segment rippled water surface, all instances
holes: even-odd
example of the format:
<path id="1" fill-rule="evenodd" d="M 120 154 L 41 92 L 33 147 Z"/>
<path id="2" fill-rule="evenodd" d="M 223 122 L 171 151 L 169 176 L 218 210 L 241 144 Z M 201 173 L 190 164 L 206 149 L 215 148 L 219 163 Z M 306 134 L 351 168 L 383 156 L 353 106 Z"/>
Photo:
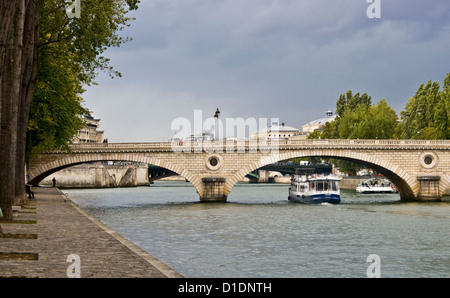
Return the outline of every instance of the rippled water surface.
<path id="1" fill-rule="evenodd" d="M 276 184 L 239 184 L 234 187 L 226 203 L 200 203 L 195 190 L 189 183 L 158 181 L 150 187 L 106 189 L 63 190 L 75 203 L 137 245 L 187 277 L 365 277 L 368 266 L 367 257 L 371 254 L 379 254 L 381 277 L 450 277 L 450 200 L 447 196 L 441 203 L 401 203 L 398 194 L 361 195 L 351 191 L 341 190 L 341 205 L 305 205 L 287 202 L 288 185 Z"/>

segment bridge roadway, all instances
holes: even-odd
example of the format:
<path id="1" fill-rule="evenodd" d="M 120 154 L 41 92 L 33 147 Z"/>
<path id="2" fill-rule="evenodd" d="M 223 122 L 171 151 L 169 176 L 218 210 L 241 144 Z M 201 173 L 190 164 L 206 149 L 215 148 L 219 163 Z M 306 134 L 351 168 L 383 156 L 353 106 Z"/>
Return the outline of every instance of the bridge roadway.
<path id="1" fill-rule="evenodd" d="M 425 201 L 439 201 L 450 182 L 450 140 L 347 140 L 331 139 L 329 140 L 311 140 L 268 142 L 240 141 L 224 141 L 192 143 L 173 143 L 167 142 L 145 143 L 88 143 L 71 145 L 71 153 L 63 151 L 53 151 L 42 154 L 31 161 L 28 168 L 29 183 L 36 185 L 44 178 L 61 169 L 81 163 L 97 161 L 136 161 L 163 167 L 182 176 L 192 183 L 197 190 L 201 201 L 224 201 L 235 184 L 249 173 L 264 166 L 278 161 L 301 157 L 317 157 L 336 158 L 356 162 L 373 169 L 384 175 L 396 185 L 402 200 Z"/>

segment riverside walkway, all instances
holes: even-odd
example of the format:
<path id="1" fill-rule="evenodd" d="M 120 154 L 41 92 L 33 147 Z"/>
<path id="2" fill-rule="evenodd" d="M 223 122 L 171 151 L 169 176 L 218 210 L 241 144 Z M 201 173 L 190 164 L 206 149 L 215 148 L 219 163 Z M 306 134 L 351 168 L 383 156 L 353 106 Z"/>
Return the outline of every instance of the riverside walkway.
<path id="1" fill-rule="evenodd" d="M 81 278 L 164 278 L 168 277 L 177 278 L 182 276 L 171 268 L 144 251 L 82 210 L 56 188 L 41 188 L 33 188 L 37 200 L 29 200 L 27 204 L 23 205 L 16 218 L 14 223 L 0 223 L 3 230 L 4 235 L 0 237 L 0 277 L 63 278 L 68 277 L 67 268 L 76 264 L 67 261 L 68 256 L 74 254 L 79 256 L 80 272 Z"/>

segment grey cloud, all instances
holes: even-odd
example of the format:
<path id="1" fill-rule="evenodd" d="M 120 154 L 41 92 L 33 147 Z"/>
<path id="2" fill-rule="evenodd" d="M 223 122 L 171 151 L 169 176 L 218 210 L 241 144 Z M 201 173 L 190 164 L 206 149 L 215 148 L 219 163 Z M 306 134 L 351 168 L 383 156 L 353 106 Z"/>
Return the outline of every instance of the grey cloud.
<path id="1" fill-rule="evenodd" d="M 170 124 L 174 117 L 191 115 L 194 109 L 200 108 L 213 113 L 218 106 L 226 117 L 278 117 L 288 124 L 297 127 L 324 114 L 327 109 L 333 110 L 339 94 L 349 89 L 371 94 L 374 102 L 385 97 L 392 106 L 401 109 L 419 84 L 430 79 L 442 80 L 449 70 L 448 49 L 450 34 L 448 14 L 450 5 L 447 0 L 382 0 L 382 19 L 368 19 L 365 12 L 369 4 L 364 0 L 234 0 L 144 0 L 134 15 L 138 18 L 123 34 L 132 36 L 134 40 L 118 49 L 110 50 L 111 63 L 125 76 L 114 81 L 99 78 L 100 85 L 89 88 L 85 98 L 89 107 L 98 115 L 108 105 L 108 112 L 103 117 L 107 136 L 123 134 L 124 127 L 136 123 L 133 129 L 142 130 L 142 134 L 160 140 L 170 137 Z M 127 104 L 133 103 L 132 115 L 122 114 Z M 122 115 L 121 121 L 109 120 L 110 115 Z M 133 140 L 140 136 L 137 131 Z"/>

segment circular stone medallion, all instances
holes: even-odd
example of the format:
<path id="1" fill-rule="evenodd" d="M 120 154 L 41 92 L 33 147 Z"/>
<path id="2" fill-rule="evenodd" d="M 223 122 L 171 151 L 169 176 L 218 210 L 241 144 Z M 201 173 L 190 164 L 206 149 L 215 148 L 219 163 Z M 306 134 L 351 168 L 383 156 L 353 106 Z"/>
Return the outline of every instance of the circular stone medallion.
<path id="1" fill-rule="evenodd" d="M 422 167 L 427 169 L 431 169 L 435 167 L 438 163 L 439 160 L 437 154 L 436 154 L 433 152 L 423 152 L 419 157 L 419 162 Z"/>
<path id="2" fill-rule="evenodd" d="M 216 154 L 212 154 L 208 155 L 205 161 L 205 163 L 206 167 L 210 170 L 215 171 L 219 170 L 223 165 L 223 159 L 220 155 Z"/>

